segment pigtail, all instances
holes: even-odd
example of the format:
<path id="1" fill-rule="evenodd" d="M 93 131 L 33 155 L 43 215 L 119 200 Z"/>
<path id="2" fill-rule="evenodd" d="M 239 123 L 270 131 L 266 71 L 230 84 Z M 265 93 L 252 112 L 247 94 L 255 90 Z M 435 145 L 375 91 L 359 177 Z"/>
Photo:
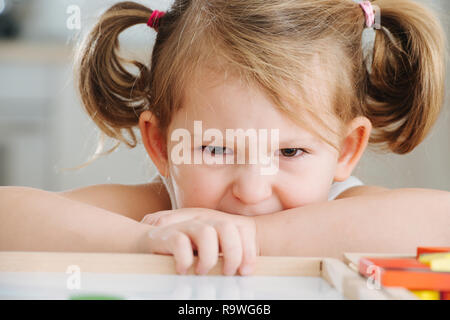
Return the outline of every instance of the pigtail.
<path id="1" fill-rule="evenodd" d="M 375 143 L 387 143 L 387 147 L 392 151 L 399 154 L 404 154 L 413 150 L 426 136 L 437 119 L 444 101 L 446 60 L 446 43 L 445 34 L 435 15 L 428 9 L 410 0 L 378 0 L 371 2 L 381 8 L 381 29 L 377 30 L 371 75 L 367 74 L 367 97 L 364 114 L 371 120 L 375 132 L 369 141 Z"/>
<path id="2" fill-rule="evenodd" d="M 118 140 L 118 143 L 109 153 L 116 149 L 121 142 L 132 148 L 138 144 L 133 129 L 138 123 L 139 116 L 148 104 L 147 94 L 149 82 L 149 70 L 144 64 L 137 61 L 129 61 L 118 56 L 119 44 L 118 38 L 121 32 L 132 26 L 143 23 L 147 23 L 152 11 L 144 6 L 133 2 L 122 2 L 113 6 L 101 15 L 100 19 L 86 38 L 78 54 L 77 64 L 78 76 L 78 87 L 85 110 L 101 130 L 102 135 L 98 145 L 102 145 L 104 138 L 103 134 Z M 126 70 L 125 65 L 132 65 L 138 68 L 139 72 L 137 76 Z M 132 141 L 126 140 L 123 130 L 129 135 Z M 96 155 L 101 152 L 102 147 L 96 151 Z"/>

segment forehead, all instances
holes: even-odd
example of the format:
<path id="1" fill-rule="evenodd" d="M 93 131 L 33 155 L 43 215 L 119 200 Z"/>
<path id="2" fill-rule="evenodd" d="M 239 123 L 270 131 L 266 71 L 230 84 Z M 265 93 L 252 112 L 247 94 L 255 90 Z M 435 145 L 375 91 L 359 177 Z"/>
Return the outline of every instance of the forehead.
<path id="1" fill-rule="evenodd" d="M 246 129 L 280 129 L 280 138 L 283 136 L 290 137 L 294 136 L 318 143 L 319 139 L 309 131 L 303 128 L 290 117 L 279 109 L 265 91 L 255 84 L 245 80 L 243 76 L 238 73 L 226 68 L 221 69 L 209 67 L 204 67 L 192 76 L 185 89 L 182 109 L 178 111 L 173 120 L 173 128 L 185 127 L 189 130 L 193 129 L 193 122 L 200 120 L 204 129 L 215 128 L 221 130 L 241 128 Z M 313 122 L 313 118 L 306 112 L 304 107 L 308 105 L 316 110 L 330 107 L 331 103 L 327 100 L 330 93 L 324 92 L 325 86 L 319 77 L 303 77 L 305 83 L 302 92 L 314 94 L 309 98 L 292 87 L 290 90 L 295 100 L 296 105 L 291 108 L 292 113 L 306 121 Z"/>

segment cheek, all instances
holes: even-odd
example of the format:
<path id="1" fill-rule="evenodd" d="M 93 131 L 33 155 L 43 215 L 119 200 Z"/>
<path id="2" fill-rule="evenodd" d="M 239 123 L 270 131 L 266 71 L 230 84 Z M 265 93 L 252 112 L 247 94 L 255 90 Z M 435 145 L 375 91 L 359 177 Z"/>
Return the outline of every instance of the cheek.
<path id="1" fill-rule="evenodd" d="M 171 180 L 173 185 L 174 193 L 179 208 L 188 207 L 216 208 L 226 190 L 226 184 L 223 178 L 219 173 L 212 170 L 206 170 L 200 166 L 192 165 L 180 165 L 178 166 L 173 166 L 171 173 Z"/>
<path id="2" fill-rule="evenodd" d="M 308 161 L 304 161 L 300 166 L 300 164 L 288 172 L 283 172 L 278 181 L 279 196 L 285 208 L 291 208 L 303 206 L 310 204 L 329 200 L 328 199 L 328 195 L 333 179 L 336 166 L 336 161 L 331 157 L 316 158 L 311 157 Z"/>
<path id="3" fill-rule="evenodd" d="M 286 184 L 280 192 L 284 195 L 280 197 L 282 199 L 283 207 L 287 209 L 304 206 L 311 204 L 320 202 L 327 201 L 328 197 L 329 188 L 331 184 L 325 181 L 325 183 L 317 181 L 317 179 L 313 179 L 315 180 L 310 182 L 304 179 L 302 183 L 295 182 L 288 188 Z"/>

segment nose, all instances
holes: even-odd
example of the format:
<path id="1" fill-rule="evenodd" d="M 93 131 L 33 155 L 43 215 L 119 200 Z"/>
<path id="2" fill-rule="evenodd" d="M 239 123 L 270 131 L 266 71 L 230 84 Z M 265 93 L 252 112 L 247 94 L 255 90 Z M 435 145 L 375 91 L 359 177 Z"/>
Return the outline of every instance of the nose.
<path id="1" fill-rule="evenodd" d="M 233 184 L 232 189 L 233 196 L 240 200 L 243 203 L 247 205 L 251 205 L 259 203 L 271 197 L 272 193 L 272 189 L 270 180 L 269 176 L 265 175 L 261 175 L 258 166 L 254 165 L 247 165 L 245 169 L 240 171 L 238 175 Z"/>

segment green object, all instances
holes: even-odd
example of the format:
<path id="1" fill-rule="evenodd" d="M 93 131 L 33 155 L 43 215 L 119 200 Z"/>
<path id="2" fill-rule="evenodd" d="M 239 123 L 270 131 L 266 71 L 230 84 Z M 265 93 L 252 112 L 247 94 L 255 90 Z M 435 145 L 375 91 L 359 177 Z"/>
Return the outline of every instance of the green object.
<path id="1" fill-rule="evenodd" d="M 81 294 L 79 295 L 73 295 L 69 297 L 69 300 L 124 300 L 124 298 L 117 296 L 110 295 L 96 294 Z"/>

